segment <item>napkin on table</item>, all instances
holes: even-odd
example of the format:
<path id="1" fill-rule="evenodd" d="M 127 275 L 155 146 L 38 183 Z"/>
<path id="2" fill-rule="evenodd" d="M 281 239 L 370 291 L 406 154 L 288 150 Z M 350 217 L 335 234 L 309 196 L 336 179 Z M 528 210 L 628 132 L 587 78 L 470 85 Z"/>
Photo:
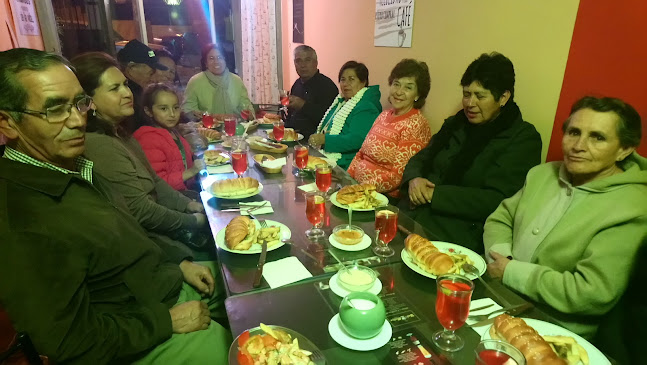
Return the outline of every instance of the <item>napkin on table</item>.
<path id="1" fill-rule="evenodd" d="M 280 158 L 272 160 L 267 160 L 262 163 L 263 168 L 264 167 L 271 168 L 278 168 L 284 166 L 287 162 L 285 157 L 281 158 Z"/>
<path id="2" fill-rule="evenodd" d="M 292 256 L 276 261 L 266 263 L 263 268 L 263 276 L 272 289 L 278 287 L 293 283 L 304 279 L 312 277 L 312 275 L 296 257 Z"/>
<path id="3" fill-rule="evenodd" d="M 242 216 L 243 215 L 250 215 L 247 211 L 248 209 L 253 207 L 262 205 L 266 203 L 263 207 L 253 210 L 252 213 L 253 215 L 270 214 L 274 212 L 271 206 L 271 202 L 267 201 L 255 201 L 253 202 L 243 202 L 239 203 L 241 208 L 240 212 Z"/>
<path id="4" fill-rule="evenodd" d="M 230 173 L 235 172 L 230 164 L 224 164 L 226 165 L 216 166 L 207 166 L 207 170 L 208 174 L 215 174 Z"/>
<path id="5" fill-rule="evenodd" d="M 473 300 L 470 305 L 470 308 L 477 308 L 492 304 L 492 306 L 476 311 L 472 311 L 470 310 L 469 314 L 474 315 L 487 314 L 502 308 L 500 305 L 490 298 L 485 298 L 481 299 Z M 483 325 L 485 326 L 473 327 L 471 328 L 478 333 L 481 337 L 490 329 L 490 325 Z M 466 324 L 471 325 L 477 322 L 473 320 L 467 319 Z"/>
<path id="6" fill-rule="evenodd" d="M 300 189 L 304 191 L 305 192 L 317 191 L 318 190 L 318 186 L 317 188 L 316 183 L 309 183 L 311 184 L 302 185 L 298 187 Z"/>

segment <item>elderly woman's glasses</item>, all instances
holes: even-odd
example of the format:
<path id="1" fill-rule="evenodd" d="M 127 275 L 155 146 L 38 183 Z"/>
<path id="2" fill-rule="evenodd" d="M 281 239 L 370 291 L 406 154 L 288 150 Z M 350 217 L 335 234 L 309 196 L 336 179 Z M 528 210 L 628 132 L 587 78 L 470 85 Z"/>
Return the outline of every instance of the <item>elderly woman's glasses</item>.
<path id="1" fill-rule="evenodd" d="M 89 96 L 83 96 L 74 103 L 62 104 L 47 108 L 45 111 L 38 111 L 26 109 L 20 110 L 14 110 L 4 109 L 7 111 L 15 112 L 33 115 L 39 115 L 41 116 L 50 123 L 60 123 L 66 121 L 70 117 L 72 108 L 73 106 L 81 113 L 87 113 L 90 109 L 92 102 L 92 98 Z"/>

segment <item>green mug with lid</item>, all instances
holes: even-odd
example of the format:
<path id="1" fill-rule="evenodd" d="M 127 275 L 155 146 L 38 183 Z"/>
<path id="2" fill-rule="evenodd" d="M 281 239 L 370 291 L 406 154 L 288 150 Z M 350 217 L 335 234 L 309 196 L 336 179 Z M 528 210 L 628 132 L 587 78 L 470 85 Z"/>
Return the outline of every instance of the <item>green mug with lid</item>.
<path id="1" fill-rule="evenodd" d="M 374 337 L 379 334 L 384 324 L 386 314 L 384 305 L 382 301 L 377 295 L 366 292 L 354 292 L 349 294 L 342 300 L 339 310 L 339 318 L 341 327 L 352 337 L 360 339 L 366 339 Z"/>

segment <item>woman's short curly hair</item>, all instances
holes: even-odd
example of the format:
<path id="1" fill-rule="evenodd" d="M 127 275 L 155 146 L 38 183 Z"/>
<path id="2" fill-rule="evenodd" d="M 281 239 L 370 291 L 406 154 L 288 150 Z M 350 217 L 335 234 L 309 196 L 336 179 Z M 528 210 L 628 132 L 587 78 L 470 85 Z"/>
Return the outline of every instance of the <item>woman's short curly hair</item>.
<path id="1" fill-rule="evenodd" d="M 490 91 L 495 100 L 499 100 L 506 90 L 510 92 L 510 100 L 514 100 L 515 73 L 513 63 L 505 56 L 497 52 L 493 52 L 489 54 L 483 53 L 468 66 L 461 79 L 461 86 L 468 86 L 474 82 L 478 82 L 482 87 Z"/>
<path id="2" fill-rule="evenodd" d="M 424 62 L 413 59 L 403 59 L 394 67 L 388 79 L 389 85 L 391 85 L 395 79 L 406 77 L 410 77 L 414 78 L 419 96 L 418 100 L 414 102 L 414 108 L 420 109 L 425 105 L 426 99 L 430 90 L 430 86 L 431 82 L 430 78 L 429 69 L 426 63 Z"/>

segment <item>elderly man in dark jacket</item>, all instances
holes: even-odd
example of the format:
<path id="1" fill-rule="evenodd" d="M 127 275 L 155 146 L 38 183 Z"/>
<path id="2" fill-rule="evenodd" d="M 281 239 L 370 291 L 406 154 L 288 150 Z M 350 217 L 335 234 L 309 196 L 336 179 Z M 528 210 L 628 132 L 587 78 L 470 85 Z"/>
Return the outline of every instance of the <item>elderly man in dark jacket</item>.
<path id="1" fill-rule="evenodd" d="M 58 56 L 30 49 L 16 49 L 0 53 L 0 132 L 9 139 L 0 162 L 0 278 L 0 303 L 8 313 L 18 331 L 27 332 L 39 352 L 58 363 L 93 364 L 134 362 L 143 364 L 157 362 L 225 363 L 230 334 L 211 319 L 207 304 L 199 299 L 214 292 L 214 279 L 209 269 L 186 260 L 177 265 L 155 244 L 128 211 L 122 198 L 111 190 L 107 181 L 92 171 L 92 162 L 83 157 L 86 114 L 92 105 L 66 61 Z"/>

